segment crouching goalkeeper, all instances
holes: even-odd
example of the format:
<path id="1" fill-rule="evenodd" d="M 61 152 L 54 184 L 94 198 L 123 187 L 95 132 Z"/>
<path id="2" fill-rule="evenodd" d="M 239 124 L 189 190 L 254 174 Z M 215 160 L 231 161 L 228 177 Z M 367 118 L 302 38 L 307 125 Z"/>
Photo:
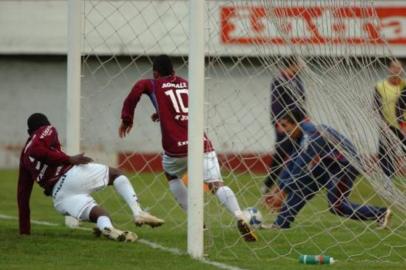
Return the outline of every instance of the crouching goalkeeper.
<path id="1" fill-rule="evenodd" d="M 384 228 L 388 226 L 391 218 L 391 210 L 387 208 L 352 203 L 349 198 L 354 182 L 359 173 L 351 164 L 343 154 L 346 153 L 352 155 L 356 160 L 358 155 L 354 145 L 346 138 L 335 130 L 323 125 L 317 127 L 309 121 L 303 121 L 303 116 L 294 112 L 290 112 L 281 117 L 279 124 L 282 130 L 292 139 L 300 142 L 300 146 L 289 161 L 284 169 L 279 176 L 279 186 L 281 190 L 287 194 L 281 206 L 278 217 L 272 225 L 264 225 L 265 228 L 289 228 L 299 212 L 305 205 L 324 186 L 327 190 L 327 197 L 330 211 L 334 214 L 357 220 L 372 220 L 377 221 L 379 227 Z"/>

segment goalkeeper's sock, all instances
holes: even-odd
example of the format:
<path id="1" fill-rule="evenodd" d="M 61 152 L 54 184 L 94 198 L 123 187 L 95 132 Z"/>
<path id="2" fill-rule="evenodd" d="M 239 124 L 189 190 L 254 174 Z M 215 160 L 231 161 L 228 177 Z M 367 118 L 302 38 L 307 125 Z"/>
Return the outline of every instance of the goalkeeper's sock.
<path id="1" fill-rule="evenodd" d="M 223 205 L 239 220 L 242 216 L 242 212 L 236 197 L 233 191 L 227 186 L 223 186 L 219 188 L 215 194 Z"/>
<path id="2" fill-rule="evenodd" d="M 111 221 L 109 217 L 105 216 L 99 216 L 97 220 L 96 225 L 99 230 L 102 231 L 106 228 L 113 228 L 113 226 Z"/>
<path id="3" fill-rule="evenodd" d="M 138 199 L 136 194 L 130 182 L 126 176 L 122 175 L 115 179 L 113 183 L 114 187 L 119 195 L 122 197 L 130 208 L 134 216 L 139 216 L 142 211 L 142 210 L 138 202 Z"/>
<path id="4" fill-rule="evenodd" d="M 187 212 L 188 205 L 187 190 L 182 180 L 180 179 L 174 179 L 169 181 L 169 188 L 170 190 L 173 194 L 176 200 L 179 204 L 183 210 Z"/>

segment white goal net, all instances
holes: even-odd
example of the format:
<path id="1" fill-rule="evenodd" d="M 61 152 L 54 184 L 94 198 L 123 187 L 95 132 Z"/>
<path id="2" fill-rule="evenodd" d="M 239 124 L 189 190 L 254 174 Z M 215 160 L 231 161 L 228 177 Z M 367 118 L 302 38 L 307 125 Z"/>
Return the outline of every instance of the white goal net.
<path id="1" fill-rule="evenodd" d="M 312 168 L 298 176 L 291 175 L 290 181 L 299 182 L 306 178 L 301 187 L 310 191 L 300 190 L 299 195 L 308 199 L 288 228 L 255 230 L 259 241 L 246 244 L 236 229 L 235 221 L 210 192 L 205 192 L 205 250 L 209 257 L 227 261 L 249 268 L 257 260 L 294 259 L 303 254 L 319 254 L 330 255 L 342 261 L 388 261 L 401 265 L 405 263 L 406 253 L 405 230 L 406 202 L 404 170 L 402 164 L 404 153 L 402 141 L 381 117 L 374 98 L 376 84 L 388 77 L 390 62 L 394 59 L 383 34 L 381 18 L 385 12 L 381 2 L 351 0 L 303 1 L 283 0 L 233 1 L 206 1 L 205 129 L 218 154 L 224 182 L 234 190 L 242 208 L 255 207 L 263 214 L 263 224 L 273 224 L 280 213 L 270 210 L 264 202 L 263 186 L 277 144 L 274 121 L 271 117 L 271 84 L 285 72 L 293 60 L 300 64 L 299 73 L 280 82 L 295 104 L 282 104 L 281 115 L 289 114 L 291 106 L 304 108 L 306 118 L 299 127 L 303 136 L 309 131 L 302 128 L 307 123 L 313 123 L 324 140 L 348 162 L 335 170 L 325 164 L 329 159 L 321 150 Z M 82 73 L 82 145 L 89 154 L 93 154 L 98 161 L 120 167 L 129 175 L 144 207 L 167 221 L 162 228 L 153 230 L 142 228 L 136 231 L 141 237 L 168 246 L 186 250 L 186 216 L 173 198 L 160 163 L 162 150 L 159 125 L 149 119 L 155 111 L 149 98 L 144 96 L 136 107 L 133 130 L 127 138 L 119 139 L 118 132 L 122 103 L 138 79 L 152 78 L 152 61 L 158 54 L 167 54 L 172 57 L 177 75 L 188 78 L 188 1 L 154 0 L 113 1 L 85 0 Z M 114 192 L 106 191 L 96 197 L 109 211 L 118 226 L 133 229 L 128 209 Z M 341 181 L 348 169 L 360 176 L 351 178 L 352 187 L 337 196 L 342 197 L 351 191 L 349 198 L 331 199 L 331 193 L 337 191 L 332 181 Z M 368 215 L 372 211 L 368 205 L 390 208 L 393 214 L 391 227 L 377 231 L 377 219 L 384 218 L 378 210 L 375 219 Z M 390 159 L 394 165 L 393 175 L 384 174 L 378 154 L 378 140 L 386 149 L 384 158 Z M 305 146 L 296 145 L 296 149 L 284 156 L 280 165 L 281 171 L 286 170 L 290 160 L 305 151 Z M 352 214 L 333 209 L 344 200 L 355 203 Z M 329 130 L 326 126 L 337 131 L 351 141 L 356 150 L 357 155 Z M 300 77 L 305 99 L 294 90 L 298 87 L 295 77 Z M 316 167 L 324 172 L 324 176 L 311 171 Z M 275 186 L 280 184 L 278 177 Z"/>

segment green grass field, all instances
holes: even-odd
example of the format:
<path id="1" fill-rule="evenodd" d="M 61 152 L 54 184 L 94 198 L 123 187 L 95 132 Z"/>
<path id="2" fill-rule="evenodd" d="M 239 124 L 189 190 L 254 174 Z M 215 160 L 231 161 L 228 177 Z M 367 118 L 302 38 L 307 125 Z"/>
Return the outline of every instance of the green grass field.
<path id="1" fill-rule="evenodd" d="M 17 172 L 13 170 L 0 171 L 0 263 L 0 269 L 121 269 L 220 269 L 216 266 L 192 259 L 185 254 L 186 246 L 186 218 L 169 193 L 166 182 L 163 177 L 146 174 L 135 176 L 131 178 L 140 198 L 142 205 L 155 214 L 166 219 L 166 224 L 162 228 L 153 229 L 133 226 L 129 212 L 122 201 L 116 196 L 110 187 L 94 196 L 110 212 L 117 227 L 135 231 L 143 241 L 136 243 L 120 243 L 101 238 L 95 238 L 89 231 L 68 229 L 63 224 L 63 218 L 53 209 L 51 199 L 42 195 L 41 189 L 36 185 L 31 200 L 31 214 L 33 220 L 45 221 L 58 224 L 54 226 L 36 224 L 32 224 L 32 236 L 18 236 L 17 219 L 5 219 L 5 216 L 17 217 L 16 196 L 16 186 Z M 259 241 L 255 243 L 246 243 L 240 239 L 230 215 L 221 208 L 211 195 L 207 195 L 208 204 L 205 210 L 206 220 L 209 229 L 205 236 L 207 255 L 206 260 L 244 269 L 354 269 L 406 269 L 406 221 L 405 216 L 395 211 L 392 230 L 376 231 L 374 222 L 357 222 L 336 217 L 328 212 L 324 192 L 320 192 L 305 208 L 300 214 L 292 229 L 284 231 L 258 231 Z M 235 190 L 243 207 L 258 205 L 258 184 L 261 178 L 253 180 L 247 175 L 225 176 L 225 180 Z M 298 263 L 299 254 L 324 254 L 333 256 L 339 262 L 329 266 L 318 266 L 302 265 Z M 383 204 L 363 180 L 352 195 L 355 201 L 365 198 L 373 198 L 370 203 Z M 158 244 L 166 248 L 176 248 L 175 252 L 151 247 L 144 242 Z M 274 215 L 261 208 L 267 222 L 274 220 Z"/>

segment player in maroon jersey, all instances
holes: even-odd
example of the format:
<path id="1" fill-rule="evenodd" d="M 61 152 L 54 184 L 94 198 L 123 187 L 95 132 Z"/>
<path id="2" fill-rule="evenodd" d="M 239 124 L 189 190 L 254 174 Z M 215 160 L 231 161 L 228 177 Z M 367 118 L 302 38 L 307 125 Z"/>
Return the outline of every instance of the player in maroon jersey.
<path id="1" fill-rule="evenodd" d="M 171 60 L 167 55 L 161 55 L 156 57 L 153 63 L 153 79 L 139 80 L 134 86 L 124 102 L 121 115 L 122 121 L 119 130 L 119 135 L 122 139 L 129 133 L 133 126 L 134 112 L 136 106 L 142 94 L 148 95 L 156 109 L 156 113 L 152 115 L 152 120 L 160 122 L 162 137 L 162 143 L 164 151 L 162 162 L 165 173 L 169 183 L 169 187 L 175 198 L 182 208 L 187 212 L 187 190 L 181 178 L 187 170 L 188 126 L 188 82 L 175 74 Z M 241 209 L 234 193 L 229 187 L 224 185 L 222 179 L 216 154 L 209 139 L 204 135 L 204 174 L 203 179 L 208 185 L 212 193 L 216 195 L 223 205 L 233 214 L 237 221 L 238 228 L 246 241 L 256 241 L 256 236 L 244 219 Z"/>
<path id="2" fill-rule="evenodd" d="M 107 212 L 97 204 L 89 194 L 113 184 L 117 192 L 126 202 L 132 211 L 136 225 L 147 224 L 151 226 L 163 225 L 163 221 L 142 210 L 139 204 L 133 188 L 127 177 L 118 170 L 101 164 L 92 163 L 92 159 L 82 154 L 69 156 L 62 151 L 58 136 L 57 131 L 50 123 L 46 116 L 40 113 L 34 113 L 27 120 L 29 137 L 21 153 L 17 194 L 19 213 L 19 222 L 20 234 L 31 234 L 29 200 L 35 180 L 44 190 L 45 195 L 52 196 L 55 209 L 62 214 L 71 216 L 79 220 L 96 222 L 98 232 L 112 239 L 122 241 L 134 241 L 137 237 L 134 233 L 121 231 L 113 227 L 112 223 Z"/>

